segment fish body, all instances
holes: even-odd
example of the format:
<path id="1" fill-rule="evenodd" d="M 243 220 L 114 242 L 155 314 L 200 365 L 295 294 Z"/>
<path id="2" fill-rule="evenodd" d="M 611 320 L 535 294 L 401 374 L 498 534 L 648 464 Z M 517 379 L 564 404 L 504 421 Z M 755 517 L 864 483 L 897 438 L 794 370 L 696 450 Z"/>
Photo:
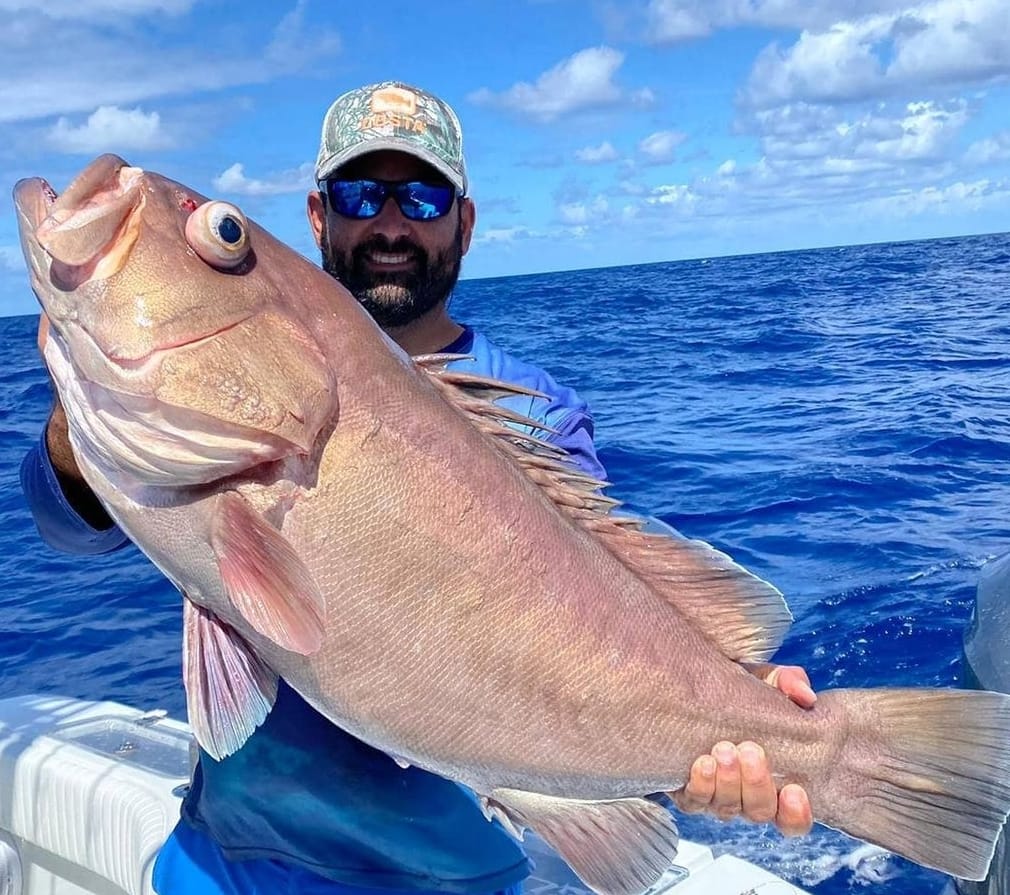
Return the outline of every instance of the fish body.
<path id="1" fill-rule="evenodd" d="M 993 693 L 922 689 L 824 690 L 813 710 L 803 710 L 744 670 L 740 662 L 765 659 L 778 647 L 791 619 L 779 592 L 704 543 L 644 533 L 521 419 L 495 402 L 513 388 L 451 371 L 448 357 L 411 358 L 399 349 L 336 281 L 226 204 L 212 202 L 181 185 L 106 155 L 92 163 L 60 198 L 40 179 L 19 182 L 14 198 L 32 285 L 53 325 L 44 353 L 70 420 L 71 440 L 83 473 L 114 519 L 185 594 L 184 665 L 190 720 L 201 745 L 216 758 L 232 753 L 267 715 L 281 676 L 326 718 L 396 759 L 459 781 L 481 795 L 487 812 L 515 831 L 533 827 L 599 892 L 630 895 L 652 884 L 676 856 L 677 830 L 668 811 L 644 796 L 681 787 L 693 760 L 719 740 L 761 742 L 780 777 L 807 788 L 817 820 L 963 878 L 983 878 L 1010 804 L 1010 697 Z"/>

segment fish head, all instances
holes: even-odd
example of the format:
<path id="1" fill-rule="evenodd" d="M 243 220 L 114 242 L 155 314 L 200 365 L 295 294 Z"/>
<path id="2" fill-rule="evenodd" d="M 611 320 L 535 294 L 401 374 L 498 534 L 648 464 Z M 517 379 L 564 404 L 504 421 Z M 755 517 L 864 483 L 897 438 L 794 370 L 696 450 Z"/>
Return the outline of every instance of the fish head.
<path id="1" fill-rule="evenodd" d="M 43 354 L 70 419 L 72 445 L 106 471 L 114 469 L 144 483 L 203 483 L 294 454 L 307 453 L 335 409 L 335 389 L 323 334 L 345 291 L 319 268 L 260 228 L 231 203 L 211 201 L 184 186 L 105 154 L 86 167 L 60 196 L 41 178 L 22 179 L 13 190 L 21 242 L 32 286 L 51 325 Z"/>

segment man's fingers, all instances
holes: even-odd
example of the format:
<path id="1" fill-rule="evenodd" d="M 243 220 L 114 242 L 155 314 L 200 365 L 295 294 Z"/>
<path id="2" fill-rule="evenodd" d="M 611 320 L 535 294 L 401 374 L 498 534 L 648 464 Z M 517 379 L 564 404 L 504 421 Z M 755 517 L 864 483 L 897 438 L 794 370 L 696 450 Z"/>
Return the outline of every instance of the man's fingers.
<path id="1" fill-rule="evenodd" d="M 709 809 L 720 819 L 730 819 L 739 815 L 742 808 L 741 779 L 740 761 L 736 745 L 730 742 L 721 742 L 711 750 L 717 764 L 714 794 Z"/>
<path id="2" fill-rule="evenodd" d="M 669 794 L 679 809 L 687 813 L 707 812 L 725 821 L 741 815 L 750 822 L 764 823 L 773 822 L 779 831 L 786 836 L 806 835 L 813 826 L 812 810 L 806 791 L 798 784 L 787 784 L 778 793 L 764 749 L 756 743 L 745 741 L 737 746 L 730 742 L 721 742 L 714 747 L 711 754 L 699 757 L 692 766 L 689 779 L 684 788 Z"/>
<path id="3" fill-rule="evenodd" d="M 799 784 L 786 784 L 778 795 L 778 812 L 775 819 L 776 826 L 781 833 L 786 836 L 801 836 L 809 833 L 813 825 L 812 811 L 807 793 Z"/>
<path id="4" fill-rule="evenodd" d="M 778 808 L 778 795 L 764 751 L 760 746 L 752 742 L 745 742 L 740 744 L 737 750 L 739 757 L 742 784 L 741 788 L 742 814 L 748 820 L 760 823 L 766 823 L 776 820 Z"/>

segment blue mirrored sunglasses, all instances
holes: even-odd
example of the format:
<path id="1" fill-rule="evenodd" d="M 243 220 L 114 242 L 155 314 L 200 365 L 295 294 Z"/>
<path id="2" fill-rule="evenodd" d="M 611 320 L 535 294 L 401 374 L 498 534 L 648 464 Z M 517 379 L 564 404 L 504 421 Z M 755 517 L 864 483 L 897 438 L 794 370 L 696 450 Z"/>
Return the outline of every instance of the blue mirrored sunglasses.
<path id="1" fill-rule="evenodd" d="M 332 179 L 323 182 L 322 187 L 331 207 L 342 216 L 354 219 L 366 219 L 378 215 L 387 199 L 392 196 L 403 215 L 410 220 L 432 220 L 443 216 L 450 210 L 458 191 L 450 184 L 436 184 L 419 181 L 393 182 L 368 179 L 345 180 Z"/>

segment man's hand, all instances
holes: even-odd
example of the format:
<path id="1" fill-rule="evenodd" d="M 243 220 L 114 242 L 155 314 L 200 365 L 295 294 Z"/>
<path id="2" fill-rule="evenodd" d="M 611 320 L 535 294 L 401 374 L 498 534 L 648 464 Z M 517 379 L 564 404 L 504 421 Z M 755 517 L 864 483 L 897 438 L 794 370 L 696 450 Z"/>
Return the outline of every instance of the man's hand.
<path id="1" fill-rule="evenodd" d="M 687 813 L 708 812 L 724 820 L 740 816 L 750 821 L 761 823 L 774 822 L 779 831 L 788 836 L 806 835 L 813 825 L 811 806 L 805 790 L 797 784 L 788 784 L 777 792 L 765 751 L 756 743 L 746 741 L 737 745 L 729 742 L 717 743 L 709 755 L 700 756 L 692 767 L 689 781 L 684 788 L 670 794 L 676 805 Z M 756 676 L 778 689 L 803 708 L 811 708 L 817 700 L 806 672 L 798 666 L 779 666 L 763 664 L 744 667 Z"/>

